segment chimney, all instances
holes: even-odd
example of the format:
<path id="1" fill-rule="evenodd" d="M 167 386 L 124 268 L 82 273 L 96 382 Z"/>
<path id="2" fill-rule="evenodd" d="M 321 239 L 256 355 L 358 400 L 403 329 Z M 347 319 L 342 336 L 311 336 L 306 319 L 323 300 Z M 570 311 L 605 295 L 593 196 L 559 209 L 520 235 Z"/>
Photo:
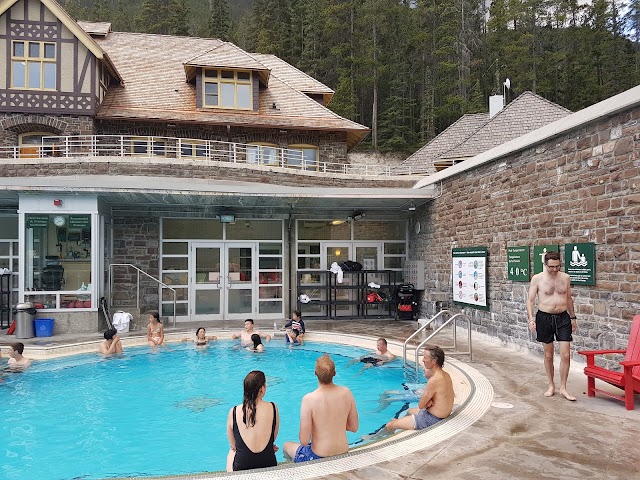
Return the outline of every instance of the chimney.
<path id="1" fill-rule="evenodd" d="M 492 118 L 503 109 L 504 105 L 504 99 L 503 95 L 493 95 L 489 97 L 489 112 L 490 118 Z"/>

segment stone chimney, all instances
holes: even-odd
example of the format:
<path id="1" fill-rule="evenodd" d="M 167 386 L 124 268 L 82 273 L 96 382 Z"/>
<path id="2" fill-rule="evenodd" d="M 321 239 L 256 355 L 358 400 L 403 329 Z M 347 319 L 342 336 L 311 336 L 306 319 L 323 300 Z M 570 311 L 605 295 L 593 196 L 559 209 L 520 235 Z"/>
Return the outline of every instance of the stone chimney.
<path id="1" fill-rule="evenodd" d="M 489 113 L 491 119 L 504 108 L 504 99 L 503 95 L 493 95 L 489 97 Z"/>

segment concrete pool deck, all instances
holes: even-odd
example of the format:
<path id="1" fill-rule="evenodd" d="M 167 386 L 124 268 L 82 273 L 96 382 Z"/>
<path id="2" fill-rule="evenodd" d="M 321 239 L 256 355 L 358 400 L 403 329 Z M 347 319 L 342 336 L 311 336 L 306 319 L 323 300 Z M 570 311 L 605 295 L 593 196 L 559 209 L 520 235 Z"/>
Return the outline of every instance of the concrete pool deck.
<path id="1" fill-rule="evenodd" d="M 319 476 L 343 480 L 362 479 L 378 480 L 411 479 L 537 479 L 552 478 L 575 479 L 640 479 L 640 457 L 635 452 L 640 439 L 640 397 L 636 396 L 636 411 L 626 411 L 622 402 L 602 397 L 588 398 L 586 394 L 586 381 L 581 364 L 573 363 L 568 385 L 570 391 L 579 399 L 575 402 L 568 402 L 558 394 L 545 399 L 546 382 L 542 357 L 504 347 L 496 341 L 473 333 L 473 361 L 468 364 L 489 380 L 493 388 L 493 404 L 480 419 L 457 434 L 412 454 L 402 456 L 335 474 L 326 473 Z M 383 336 L 390 340 L 403 340 L 415 330 L 416 322 L 366 321 L 345 320 L 330 322 L 308 320 L 306 328 L 311 331 L 343 332 L 350 334 L 366 333 L 370 336 Z M 61 346 L 79 342 L 94 342 L 100 338 L 99 334 L 27 339 L 23 342 L 27 346 L 45 344 Z M 243 322 L 204 325 L 213 333 L 220 328 L 240 329 Z M 255 472 L 261 479 L 281 476 L 274 472 Z M 1 335 L 0 344 L 4 346 L 12 342 L 14 337 Z M 222 478 L 216 474 L 203 474 L 184 478 Z M 296 478 L 293 469 L 281 469 L 282 474 L 288 471 L 288 478 Z M 192 329 L 195 325 L 179 324 L 179 330 Z M 433 343 L 445 345 L 450 341 L 445 337 Z M 468 362 L 468 356 L 459 356 L 461 362 Z M 141 332 L 131 332 L 132 339 Z M 236 478 L 250 478 L 239 473 Z"/>

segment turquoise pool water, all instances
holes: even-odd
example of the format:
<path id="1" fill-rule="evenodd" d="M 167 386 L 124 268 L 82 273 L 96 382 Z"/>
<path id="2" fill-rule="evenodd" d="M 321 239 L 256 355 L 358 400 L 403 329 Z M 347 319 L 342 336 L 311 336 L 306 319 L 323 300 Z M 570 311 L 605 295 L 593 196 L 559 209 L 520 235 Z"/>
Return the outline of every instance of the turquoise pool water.
<path id="1" fill-rule="evenodd" d="M 380 406 L 380 394 L 387 390 L 403 390 L 403 383 L 422 381 L 403 369 L 400 359 L 386 366 L 372 368 L 359 375 L 362 363 L 345 368 L 350 359 L 365 354 L 365 350 L 311 341 L 303 347 L 287 348 L 281 340 L 266 343 L 267 353 L 257 354 L 233 348 L 236 342 L 221 341 L 200 350 L 189 344 L 174 344 L 153 354 L 148 347 L 128 348 L 123 356 L 106 359 L 90 354 L 36 363 L 28 372 L 5 375 L 0 387 L 0 436 L 3 448 L 0 475 L 2 479 L 93 479 L 97 478 L 181 474 L 224 470 L 227 455 L 226 420 L 229 407 L 242 402 L 242 381 L 248 372 L 257 368 L 267 375 L 267 392 L 265 400 L 276 402 L 280 410 L 281 425 L 276 444 L 281 447 L 288 440 L 298 441 L 300 401 L 304 395 L 318 386 L 313 372 L 315 359 L 322 353 L 330 353 L 336 364 L 335 383 L 349 386 L 355 395 L 360 419 L 360 431 L 347 435 L 352 447 L 361 441 L 360 436 L 372 433 L 411 402 L 403 399 Z M 281 448 L 278 461 L 284 461 Z"/>

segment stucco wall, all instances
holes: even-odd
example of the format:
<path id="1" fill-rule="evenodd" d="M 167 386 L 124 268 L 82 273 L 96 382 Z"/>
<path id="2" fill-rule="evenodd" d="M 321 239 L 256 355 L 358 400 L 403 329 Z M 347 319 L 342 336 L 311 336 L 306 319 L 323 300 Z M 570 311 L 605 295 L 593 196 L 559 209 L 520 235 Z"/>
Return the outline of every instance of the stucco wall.
<path id="1" fill-rule="evenodd" d="M 488 271 L 490 312 L 468 308 L 475 330 L 536 351 L 543 351 L 527 329 L 526 298 L 529 284 L 507 280 L 506 246 L 533 245 L 560 244 L 562 253 L 564 243 L 596 242 L 596 286 L 573 286 L 573 292 L 578 320 L 578 330 L 574 337 L 573 349 L 625 349 L 633 315 L 640 313 L 640 165 L 637 152 L 640 141 L 640 107 L 575 131 L 557 139 L 449 178 L 442 183 L 442 196 L 416 212 L 414 220 L 422 223 L 422 233 L 410 237 L 410 258 L 426 260 L 426 288 L 422 313 L 426 315 L 437 299 L 451 305 L 451 247 L 487 246 L 489 250 Z"/>

